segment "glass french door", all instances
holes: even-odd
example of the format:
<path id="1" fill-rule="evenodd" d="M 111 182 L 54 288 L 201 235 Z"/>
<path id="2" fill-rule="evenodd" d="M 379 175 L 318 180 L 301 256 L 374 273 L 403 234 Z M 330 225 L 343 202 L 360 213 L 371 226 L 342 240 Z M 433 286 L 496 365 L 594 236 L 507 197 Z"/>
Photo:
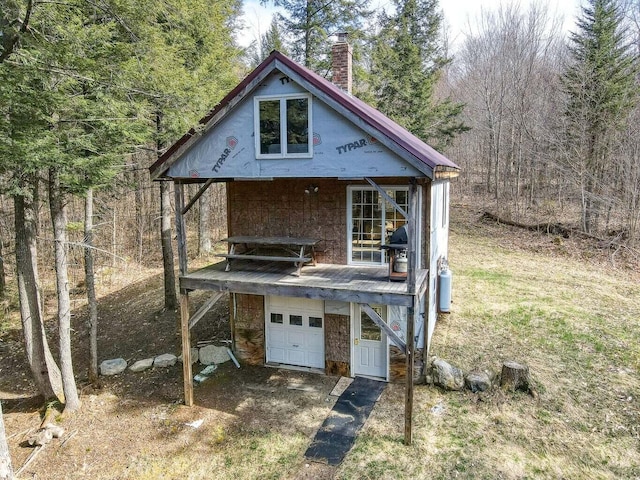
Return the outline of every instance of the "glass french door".
<path id="1" fill-rule="evenodd" d="M 390 237 L 395 230 L 406 223 L 405 218 L 372 187 L 349 187 L 349 206 L 350 220 L 348 224 L 350 229 L 349 256 L 351 263 L 371 263 L 380 264 L 386 261 L 385 253 L 380 246 L 387 244 Z M 389 187 L 384 190 L 397 204 L 407 211 L 408 207 L 408 187 Z"/>

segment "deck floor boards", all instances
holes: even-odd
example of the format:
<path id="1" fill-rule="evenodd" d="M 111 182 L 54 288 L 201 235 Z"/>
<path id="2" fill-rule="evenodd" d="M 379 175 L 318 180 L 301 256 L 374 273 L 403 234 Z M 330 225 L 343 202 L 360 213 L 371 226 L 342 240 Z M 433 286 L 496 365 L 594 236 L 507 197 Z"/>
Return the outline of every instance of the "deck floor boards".
<path id="1" fill-rule="evenodd" d="M 423 269 L 417 271 L 416 292 L 407 292 L 407 282 L 389 282 L 388 277 L 388 266 L 371 266 L 320 264 L 316 266 L 306 265 L 303 269 L 300 277 L 293 275 L 297 268 L 278 262 L 257 262 L 240 260 L 235 262 L 232 270 L 225 272 L 226 262 L 223 261 L 192 272 L 180 278 L 180 287 L 189 290 L 208 290 L 267 295 L 277 295 L 371 303 L 379 303 L 411 306 L 412 294 L 420 291 L 420 287 L 428 280 L 428 271 Z"/>

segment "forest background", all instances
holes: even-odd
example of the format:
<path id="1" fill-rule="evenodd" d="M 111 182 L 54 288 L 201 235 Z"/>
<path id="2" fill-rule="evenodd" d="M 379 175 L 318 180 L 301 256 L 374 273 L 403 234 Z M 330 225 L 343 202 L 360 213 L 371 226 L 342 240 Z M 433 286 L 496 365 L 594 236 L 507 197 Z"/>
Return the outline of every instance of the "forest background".
<path id="1" fill-rule="evenodd" d="M 77 289 L 91 306 L 92 358 L 88 370 L 90 380 L 97 375 L 95 278 L 133 263 L 165 265 L 165 308 L 177 307 L 172 238 L 172 194 L 169 182 L 150 183 L 147 168 L 178 138 L 210 110 L 235 84 L 275 48 L 330 79 L 329 52 L 337 32 L 346 31 L 354 48 L 354 93 L 438 149 L 461 166 L 461 176 L 453 183 L 453 201 L 469 203 L 505 222 L 562 235 L 580 235 L 611 251 L 612 263 L 637 262 L 640 237 L 640 119 L 639 94 L 640 1 L 588 0 L 569 35 L 543 6 L 504 5 L 483 12 L 468 35 L 451 51 L 437 0 L 393 0 L 387 11 L 372 11 L 366 0 L 264 0 L 282 9 L 263 36 L 248 47 L 240 47 L 237 39 L 243 25 L 241 0 L 140 0 L 71 0 L 64 2 L 1 0 L 0 7 L 0 289 L 7 316 L 13 308 L 20 311 L 27 355 L 36 385 L 44 398 L 58 398 L 69 413 L 80 406 L 71 358 L 70 314 Z M 201 197 L 191 221 L 193 254 L 208 254 L 226 229 L 226 198 L 221 185 Z M 42 304 L 46 288 L 56 291 L 59 342 L 57 359 L 48 347 Z"/>

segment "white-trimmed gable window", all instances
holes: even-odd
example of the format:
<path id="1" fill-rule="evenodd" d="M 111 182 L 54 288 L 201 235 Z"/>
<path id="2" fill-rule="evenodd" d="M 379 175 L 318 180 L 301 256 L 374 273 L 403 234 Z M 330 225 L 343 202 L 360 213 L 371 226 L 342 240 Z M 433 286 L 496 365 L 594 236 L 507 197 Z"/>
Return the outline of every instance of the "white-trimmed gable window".
<path id="1" fill-rule="evenodd" d="M 312 133 L 311 94 L 291 94 L 289 95 L 267 96 L 254 97 L 254 122 L 256 157 L 260 159 L 279 158 L 310 158 L 312 154 Z"/>

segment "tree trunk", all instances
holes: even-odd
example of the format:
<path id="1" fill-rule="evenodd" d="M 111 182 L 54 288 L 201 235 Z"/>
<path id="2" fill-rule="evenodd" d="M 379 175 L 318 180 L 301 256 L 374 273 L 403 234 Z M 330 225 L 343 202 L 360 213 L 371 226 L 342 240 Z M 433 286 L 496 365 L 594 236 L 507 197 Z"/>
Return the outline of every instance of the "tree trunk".
<path id="1" fill-rule="evenodd" d="M 203 193 L 199 200 L 199 248 L 198 255 L 209 255 L 212 249 L 211 230 L 211 224 L 210 220 L 211 216 L 211 198 L 210 191 L 208 191 Z"/>
<path id="2" fill-rule="evenodd" d="M 89 309 L 89 316 L 88 321 L 89 331 L 90 357 L 88 369 L 88 378 L 91 383 L 96 383 L 98 379 L 98 366 L 97 333 L 98 317 L 95 287 L 93 248 L 93 189 L 90 188 L 87 192 L 85 204 L 84 240 L 86 245 L 84 250 L 85 268 L 85 280 L 87 291 L 87 297 Z"/>
<path id="3" fill-rule="evenodd" d="M 137 163 L 134 167 L 135 195 L 136 226 L 137 227 L 136 232 L 137 258 L 138 263 L 142 263 L 145 222 L 142 214 L 143 208 L 143 199 L 142 180 L 141 169 Z"/>
<path id="4" fill-rule="evenodd" d="M 175 276 L 174 256 L 172 242 L 171 211 L 170 183 L 162 181 L 160 185 L 161 228 L 161 242 L 163 259 L 164 277 L 164 286 L 165 308 L 169 310 L 175 310 L 178 305 Z M 162 114 L 157 111 L 156 116 L 157 143 L 156 141 L 157 156 L 159 157 L 162 150 L 162 143 L 160 139 Z"/>
<path id="5" fill-rule="evenodd" d="M 50 352 L 44 329 L 39 291 L 39 278 L 37 265 L 36 216 L 32 198 L 18 195 L 14 197 L 15 220 L 16 270 L 19 300 L 26 354 L 33 377 L 39 392 L 46 399 L 56 397 L 63 402 L 64 397 L 61 379 L 61 373 Z M 30 187 L 25 185 L 25 190 Z"/>
<path id="6" fill-rule="evenodd" d="M 529 370 L 528 366 L 517 363 L 513 361 L 507 361 L 503 364 L 501 376 L 500 386 L 506 390 L 513 391 L 519 390 L 527 392 L 530 390 L 530 383 Z"/>
<path id="7" fill-rule="evenodd" d="M 5 271 L 3 254 L 3 241 L 0 237 L 0 299 L 5 298 L 6 286 Z"/>
<path id="8" fill-rule="evenodd" d="M 160 182 L 161 198 L 161 238 L 164 272 L 164 282 L 165 308 L 171 310 L 175 310 L 178 304 L 177 299 L 175 276 L 174 256 L 172 242 L 171 216 L 170 203 L 170 182 Z"/>
<path id="9" fill-rule="evenodd" d="M 0 403 L 0 480 L 13 480 L 14 476 L 10 456 L 6 439 L 6 434 L 4 426 L 1 401 Z"/>
<path id="10" fill-rule="evenodd" d="M 72 412 L 78 409 L 80 405 L 73 369 L 71 350 L 71 307 L 67 266 L 67 253 L 66 248 L 67 238 L 66 231 L 67 223 L 66 208 L 64 194 L 60 187 L 60 180 L 56 169 L 52 167 L 49 171 L 49 201 L 54 237 L 54 249 L 56 280 L 59 332 L 60 364 L 65 401 L 65 412 Z"/>

